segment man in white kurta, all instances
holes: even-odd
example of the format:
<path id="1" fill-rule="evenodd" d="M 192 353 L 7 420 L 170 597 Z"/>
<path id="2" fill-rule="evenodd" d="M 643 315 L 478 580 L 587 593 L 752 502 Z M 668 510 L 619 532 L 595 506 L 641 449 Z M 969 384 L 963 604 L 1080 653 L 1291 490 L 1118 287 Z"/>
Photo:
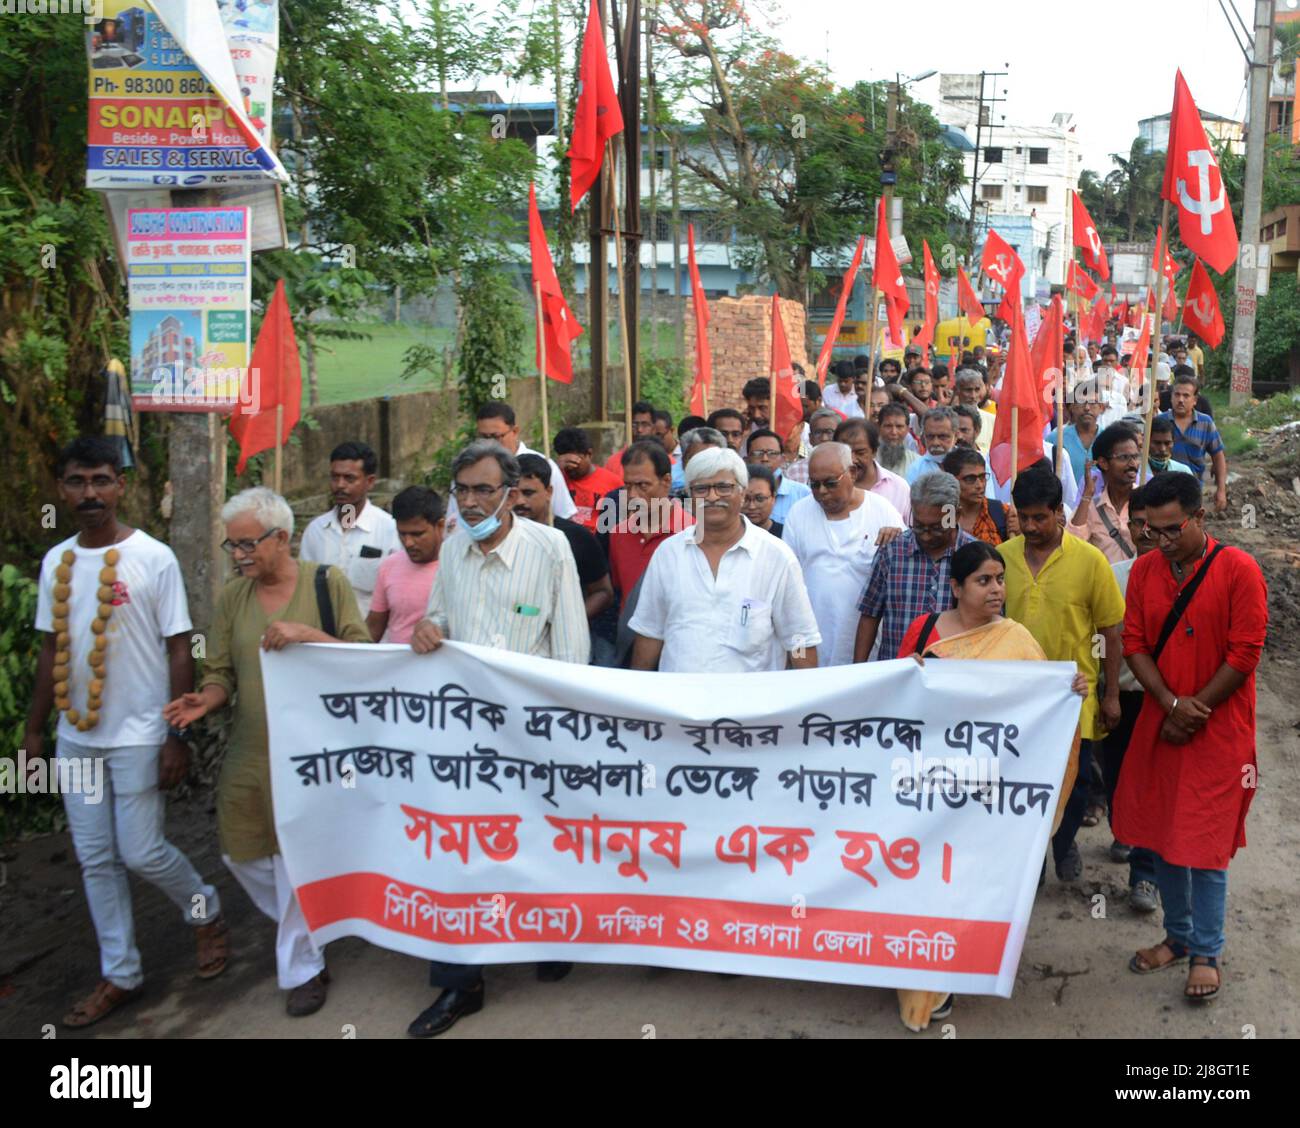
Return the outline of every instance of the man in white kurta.
<path id="1" fill-rule="evenodd" d="M 877 548 L 902 532 L 905 522 L 896 507 L 880 495 L 855 486 L 851 450 L 844 443 L 832 442 L 820 445 L 811 456 L 809 482 L 814 494 L 794 504 L 788 516 L 782 540 L 792 549 L 799 562 L 822 640 L 819 648 L 820 666 L 851 664 L 858 620 L 857 599 L 868 579 Z"/>

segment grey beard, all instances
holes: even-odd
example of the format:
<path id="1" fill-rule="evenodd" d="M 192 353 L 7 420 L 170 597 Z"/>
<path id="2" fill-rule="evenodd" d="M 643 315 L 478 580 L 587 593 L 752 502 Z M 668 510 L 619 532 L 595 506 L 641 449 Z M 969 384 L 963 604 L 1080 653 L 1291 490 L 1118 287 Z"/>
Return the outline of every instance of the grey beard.
<path id="1" fill-rule="evenodd" d="M 878 461 L 888 470 L 895 471 L 899 469 L 906 459 L 907 449 L 905 443 L 892 444 L 882 441 L 877 454 Z"/>

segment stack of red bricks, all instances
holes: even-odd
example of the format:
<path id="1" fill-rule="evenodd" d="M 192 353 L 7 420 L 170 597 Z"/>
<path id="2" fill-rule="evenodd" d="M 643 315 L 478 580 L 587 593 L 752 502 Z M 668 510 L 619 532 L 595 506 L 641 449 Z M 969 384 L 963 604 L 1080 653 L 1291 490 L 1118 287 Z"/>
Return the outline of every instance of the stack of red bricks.
<path id="1" fill-rule="evenodd" d="M 708 398 L 709 410 L 725 406 L 745 408 L 740 389 L 753 377 L 770 377 L 772 345 L 771 317 L 772 301 L 770 296 L 751 295 L 739 298 L 722 298 L 709 301 L 708 339 L 712 358 L 712 385 Z M 801 302 L 782 298 L 780 304 L 782 322 L 792 361 L 801 364 L 811 378 L 811 366 L 805 348 L 806 311 Z M 688 303 L 685 321 L 685 364 L 687 375 L 686 397 L 688 402 L 695 369 L 695 323 Z"/>

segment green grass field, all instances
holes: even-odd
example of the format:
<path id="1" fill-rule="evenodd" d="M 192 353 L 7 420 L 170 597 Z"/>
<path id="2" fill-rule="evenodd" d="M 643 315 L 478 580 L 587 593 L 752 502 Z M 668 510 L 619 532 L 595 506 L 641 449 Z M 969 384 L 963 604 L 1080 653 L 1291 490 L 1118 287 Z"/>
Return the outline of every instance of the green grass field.
<path id="1" fill-rule="evenodd" d="M 419 379 L 402 380 L 403 356 L 412 345 L 419 344 L 449 351 L 455 338 L 453 329 L 400 324 L 374 323 L 346 323 L 346 328 L 367 334 L 367 339 L 345 339 L 317 336 L 317 373 L 320 404 L 329 404 L 436 389 L 443 386 L 441 378 L 424 372 Z M 676 326 L 660 323 L 652 349 L 649 324 L 642 325 L 641 355 L 673 356 L 676 352 Z M 590 355 L 585 334 L 576 340 L 573 352 L 575 369 L 588 368 Z M 621 363 L 616 324 L 610 330 L 609 356 L 612 364 Z M 306 357 L 300 334 L 299 341 L 303 367 L 303 407 L 308 406 Z M 534 322 L 530 315 L 527 325 L 528 342 L 533 340 Z M 531 362 L 532 347 L 522 346 L 523 355 Z"/>

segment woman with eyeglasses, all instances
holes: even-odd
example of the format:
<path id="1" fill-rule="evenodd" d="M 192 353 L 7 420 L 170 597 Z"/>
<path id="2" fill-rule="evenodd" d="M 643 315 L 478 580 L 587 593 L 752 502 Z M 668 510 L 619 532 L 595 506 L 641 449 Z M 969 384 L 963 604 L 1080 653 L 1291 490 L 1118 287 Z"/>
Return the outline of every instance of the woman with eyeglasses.
<path id="1" fill-rule="evenodd" d="M 1042 647 L 1023 625 L 1003 616 L 1006 597 L 1005 566 L 995 547 L 978 539 L 961 547 L 953 554 L 949 584 L 954 601 L 952 609 L 917 617 L 908 629 L 896 657 L 912 657 L 922 666 L 925 658 L 1003 660 L 1047 660 Z M 954 998 L 949 993 L 918 990 L 898 990 L 900 1016 L 904 1026 L 916 1033 L 926 1028 L 931 1019 L 949 1016 Z M 1078 736 L 1077 730 L 1058 795 L 1069 796 L 1077 770 Z M 1072 691 L 1085 698 L 1090 688 L 1083 672 L 1073 674 Z M 1058 826 L 1064 813 L 1064 801 L 1058 804 L 1053 830 Z"/>
<path id="2" fill-rule="evenodd" d="M 1002 503 L 987 497 L 988 467 L 983 455 L 976 449 L 956 445 L 942 460 L 941 469 L 957 479 L 960 489 L 960 502 L 957 516 L 959 527 L 977 539 L 993 546 L 1001 544 L 1008 536 L 1006 508 Z"/>
<path id="3" fill-rule="evenodd" d="M 290 549 L 294 517 L 286 500 L 262 486 L 242 491 L 227 502 L 221 511 L 226 534 L 222 547 L 231 557 L 237 576 L 225 585 L 217 604 L 199 689 L 172 700 L 163 710 L 167 722 L 182 729 L 233 700 L 233 721 L 217 787 L 217 817 L 223 859 L 258 908 L 278 924 L 276 955 L 279 986 L 288 992 L 286 1012 L 295 1018 L 316 1012 L 325 1002 L 328 976 L 323 955 L 313 943 L 284 866 L 275 833 L 264 694 L 259 653 L 296 643 L 371 641 L 350 584 L 339 569 L 293 558 Z"/>
<path id="4" fill-rule="evenodd" d="M 774 521 L 771 516 L 776 497 L 777 481 L 774 472 L 765 465 L 752 463 L 745 466 L 750 478 L 744 494 L 741 512 L 750 523 L 782 539 L 784 527 L 782 523 Z"/>

